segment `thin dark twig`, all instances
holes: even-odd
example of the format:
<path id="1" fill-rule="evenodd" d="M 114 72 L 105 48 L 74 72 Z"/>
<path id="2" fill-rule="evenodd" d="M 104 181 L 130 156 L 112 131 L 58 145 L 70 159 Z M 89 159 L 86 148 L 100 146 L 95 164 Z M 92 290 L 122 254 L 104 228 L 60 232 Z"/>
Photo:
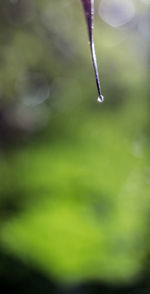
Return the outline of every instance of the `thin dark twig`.
<path id="1" fill-rule="evenodd" d="M 88 28 L 88 32 L 90 44 L 90 47 L 92 59 L 95 75 L 96 83 L 98 91 L 99 96 L 98 99 L 99 102 L 103 102 L 104 101 L 104 97 L 102 96 L 100 82 L 98 70 L 96 55 L 95 48 L 94 40 L 93 36 L 94 18 L 94 0 L 81 0 L 82 2 L 85 14 Z"/>

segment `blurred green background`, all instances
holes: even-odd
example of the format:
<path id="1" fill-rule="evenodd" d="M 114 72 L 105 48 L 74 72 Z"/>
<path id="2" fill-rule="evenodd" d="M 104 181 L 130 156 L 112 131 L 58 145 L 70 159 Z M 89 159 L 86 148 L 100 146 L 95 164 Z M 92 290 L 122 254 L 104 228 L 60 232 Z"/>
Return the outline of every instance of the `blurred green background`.
<path id="1" fill-rule="evenodd" d="M 105 100 L 103 104 L 97 104 L 97 93 L 90 56 L 86 25 L 80 0 L 0 0 L 0 279 L 7 283 L 12 279 L 16 289 L 19 282 L 29 273 L 32 288 L 32 269 L 57 285 L 77 285 L 94 281 L 108 285 L 125 287 L 143 279 L 144 273 L 149 273 L 150 239 L 149 233 L 150 215 L 150 128 L 149 103 L 150 89 L 149 83 L 150 49 L 149 27 L 150 23 L 150 1 L 132 1 L 95 0 L 95 28 L 94 33 L 102 87 Z M 27 266 L 26 274 L 22 272 L 17 262 Z M 43 289 L 36 293 L 48 293 Z"/>

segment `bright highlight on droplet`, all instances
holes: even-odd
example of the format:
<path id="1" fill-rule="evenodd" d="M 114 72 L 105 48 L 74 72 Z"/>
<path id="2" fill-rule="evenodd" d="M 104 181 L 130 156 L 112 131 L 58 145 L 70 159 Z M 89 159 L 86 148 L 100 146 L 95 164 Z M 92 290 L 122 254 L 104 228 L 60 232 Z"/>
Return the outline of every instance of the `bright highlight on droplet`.
<path id="1" fill-rule="evenodd" d="M 104 96 L 100 95 L 97 100 L 99 103 L 105 102 L 104 101 Z"/>

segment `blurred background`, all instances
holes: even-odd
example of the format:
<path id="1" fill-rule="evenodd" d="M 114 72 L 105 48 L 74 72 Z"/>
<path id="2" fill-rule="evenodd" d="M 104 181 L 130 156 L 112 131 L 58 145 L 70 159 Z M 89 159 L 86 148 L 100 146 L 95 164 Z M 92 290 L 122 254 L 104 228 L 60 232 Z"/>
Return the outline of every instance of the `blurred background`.
<path id="1" fill-rule="evenodd" d="M 150 36 L 149 32 L 150 22 L 150 0 L 95 0 L 95 28 L 94 33 L 102 90 L 105 100 L 103 104 L 97 104 L 97 92 L 90 54 L 86 24 L 80 0 L 0 0 L 0 285 L 9 293 L 71 293 L 75 294 L 114 293 L 126 293 L 143 294 L 150 293 L 150 237 L 149 233 L 150 219 L 150 104 Z"/>

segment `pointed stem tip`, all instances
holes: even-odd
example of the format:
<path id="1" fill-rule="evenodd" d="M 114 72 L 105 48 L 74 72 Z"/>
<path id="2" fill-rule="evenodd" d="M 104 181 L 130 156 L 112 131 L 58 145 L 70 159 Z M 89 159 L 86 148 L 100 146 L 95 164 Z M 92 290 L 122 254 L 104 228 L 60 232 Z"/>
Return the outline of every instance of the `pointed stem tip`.
<path id="1" fill-rule="evenodd" d="M 96 82 L 99 97 L 98 98 L 98 102 L 103 102 L 104 100 L 104 98 L 101 94 L 101 89 L 99 75 L 97 61 L 95 49 L 93 34 L 94 20 L 94 0 L 81 0 L 83 5 L 85 15 L 88 28 L 89 41 L 90 43 L 91 54 L 94 70 Z"/>

